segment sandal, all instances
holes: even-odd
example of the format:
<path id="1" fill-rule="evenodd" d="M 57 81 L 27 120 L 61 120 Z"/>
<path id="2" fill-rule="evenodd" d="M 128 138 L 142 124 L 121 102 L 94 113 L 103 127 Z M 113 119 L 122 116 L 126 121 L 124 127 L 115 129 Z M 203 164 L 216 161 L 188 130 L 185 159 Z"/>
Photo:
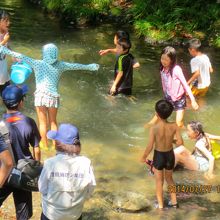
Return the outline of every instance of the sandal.
<path id="1" fill-rule="evenodd" d="M 158 203 L 156 201 L 154 205 L 155 209 L 162 210 L 165 208 L 160 208 Z"/>
<path id="2" fill-rule="evenodd" d="M 146 163 L 146 164 L 150 166 L 150 167 L 149 171 L 151 175 L 154 175 L 153 166 L 153 160 L 148 160 L 147 158 Z"/>
<path id="3" fill-rule="evenodd" d="M 179 208 L 179 204 L 178 203 L 174 204 L 173 205 L 171 201 L 168 202 L 168 207 L 171 208 L 175 208 L 175 209 Z"/>

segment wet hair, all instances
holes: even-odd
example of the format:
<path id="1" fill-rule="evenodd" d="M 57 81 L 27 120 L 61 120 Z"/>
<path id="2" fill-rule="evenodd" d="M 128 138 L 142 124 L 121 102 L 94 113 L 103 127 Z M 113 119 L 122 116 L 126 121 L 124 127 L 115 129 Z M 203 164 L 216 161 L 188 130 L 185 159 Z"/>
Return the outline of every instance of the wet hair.
<path id="1" fill-rule="evenodd" d="M 172 46 L 168 46 L 166 47 L 162 50 L 161 56 L 164 54 L 168 56 L 170 59 L 171 60 L 170 67 L 169 71 L 170 71 L 172 77 L 173 68 L 175 67 L 177 58 L 176 57 L 176 52 L 175 48 L 171 47 Z M 162 71 L 163 67 L 162 63 L 160 63 L 160 71 Z"/>
<path id="2" fill-rule="evenodd" d="M 118 40 L 117 44 L 121 46 L 123 48 L 123 52 L 124 51 L 128 50 L 129 51 L 131 47 L 131 43 L 129 39 L 124 39 L 126 38 L 122 39 L 122 38 Z"/>
<path id="3" fill-rule="evenodd" d="M 161 100 L 157 101 L 155 105 L 155 109 L 160 118 L 165 119 L 167 119 L 172 113 L 174 109 L 173 105 L 169 102 L 165 100 Z"/>
<path id="4" fill-rule="evenodd" d="M 193 131 L 198 133 L 199 138 L 206 136 L 205 135 L 205 131 L 204 133 L 203 127 L 201 123 L 197 121 L 190 121 L 189 124 Z"/>
<path id="5" fill-rule="evenodd" d="M 188 41 L 188 48 L 193 49 L 200 51 L 201 49 L 201 41 L 199 39 L 195 38 L 191 39 Z"/>
<path id="6" fill-rule="evenodd" d="M 198 140 L 204 137 L 206 141 L 206 148 L 209 150 L 211 150 L 211 147 L 208 139 L 204 132 L 203 127 L 201 123 L 197 121 L 191 121 L 187 124 L 189 124 L 193 131 L 198 133 L 197 140 Z"/>
<path id="7" fill-rule="evenodd" d="M 130 39 L 129 34 L 128 32 L 122 30 L 118 30 L 115 34 L 116 35 L 118 40 L 121 39 Z"/>
<path id="8" fill-rule="evenodd" d="M 69 154 L 79 154 L 80 152 L 81 145 L 80 140 L 76 139 L 73 144 L 69 145 L 71 144 L 66 144 L 62 143 L 59 141 L 55 141 L 56 145 L 55 143 L 55 148 L 57 151 Z"/>
<path id="9" fill-rule="evenodd" d="M 0 20 L 4 19 L 2 20 L 4 20 L 9 18 L 10 16 L 8 12 L 6 10 L 0 9 Z"/>
<path id="10" fill-rule="evenodd" d="M 197 135 L 196 139 L 197 141 L 201 139 L 201 138 L 205 138 L 205 147 L 210 151 L 212 151 L 212 147 L 209 139 L 206 135 L 203 129 L 203 127 L 201 123 L 197 121 L 190 121 L 188 124 L 195 133 L 196 131 L 198 135 Z"/>

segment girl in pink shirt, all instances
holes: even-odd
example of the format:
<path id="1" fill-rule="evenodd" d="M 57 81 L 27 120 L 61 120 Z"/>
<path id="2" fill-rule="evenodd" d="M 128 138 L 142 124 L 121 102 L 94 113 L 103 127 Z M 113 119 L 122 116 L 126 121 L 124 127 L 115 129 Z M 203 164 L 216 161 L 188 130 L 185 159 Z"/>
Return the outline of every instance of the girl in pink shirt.
<path id="1" fill-rule="evenodd" d="M 186 93 L 188 94 L 191 101 L 192 108 L 196 110 L 198 109 L 198 105 L 193 95 L 191 90 L 186 81 L 182 71 L 181 67 L 176 64 L 176 50 L 172 47 L 168 46 L 163 49 L 163 50 L 161 54 L 160 71 L 162 83 L 163 90 L 165 98 L 167 101 L 171 102 L 176 112 L 176 122 L 179 127 L 183 127 L 183 121 L 184 113 L 186 105 Z M 148 124 L 152 124 L 157 120 L 157 116 L 155 116 Z"/>

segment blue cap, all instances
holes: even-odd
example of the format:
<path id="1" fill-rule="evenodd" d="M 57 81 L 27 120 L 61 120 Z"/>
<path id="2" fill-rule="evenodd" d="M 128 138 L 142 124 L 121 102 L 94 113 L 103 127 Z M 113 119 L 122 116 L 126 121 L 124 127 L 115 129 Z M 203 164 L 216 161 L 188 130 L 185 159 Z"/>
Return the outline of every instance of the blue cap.
<path id="1" fill-rule="evenodd" d="M 70 145 L 74 144 L 75 140 L 79 140 L 79 133 L 77 127 L 71 124 L 64 124 L 64 123 L 59 126 L 58 131 L 51 130 L 47 132 L 47 137 L 50 139 L 60 141 L 62 143 L 66 144 L 70 144 Z"/>
<path id="2" fill-rule="evenodd" d="M 14 107 L 19 104 L 19 103 L 22 99 L 25 94 L 27 93 L 28 89 L 27 85 L 24 85 L 20 87 L 15 85 L 8 85 L 2 92 L 2 98 L 4 103 L 9 107 Z"/>

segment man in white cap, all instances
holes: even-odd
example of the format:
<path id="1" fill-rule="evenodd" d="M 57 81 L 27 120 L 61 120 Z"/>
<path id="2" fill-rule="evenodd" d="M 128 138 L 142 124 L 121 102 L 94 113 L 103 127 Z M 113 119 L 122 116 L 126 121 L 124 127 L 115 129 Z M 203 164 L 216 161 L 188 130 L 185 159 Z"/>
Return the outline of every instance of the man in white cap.
<path id="1" fill-rule="evenodd" d="M 74 125 L 68 124 L 61 124 L 57 132 L 52 130 L 47 133 L 47 137 L 50 139 L 55 140 L 55 146 L 57 153 L 54 157 L 47 159 L 44 163 L 44 167 L 42 171 L 38 182 L 39 190 L 42 195 L 42 211 L 41 220 L 82 220 L 82 211 L 85 200 L 90 197 L 96 184 L 90 159 L 80 155 L 81 147 L 78 130 Z"/>

